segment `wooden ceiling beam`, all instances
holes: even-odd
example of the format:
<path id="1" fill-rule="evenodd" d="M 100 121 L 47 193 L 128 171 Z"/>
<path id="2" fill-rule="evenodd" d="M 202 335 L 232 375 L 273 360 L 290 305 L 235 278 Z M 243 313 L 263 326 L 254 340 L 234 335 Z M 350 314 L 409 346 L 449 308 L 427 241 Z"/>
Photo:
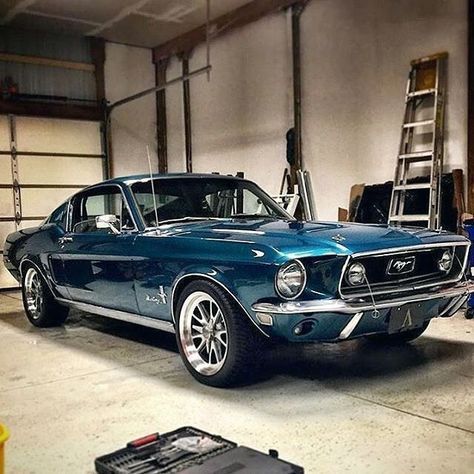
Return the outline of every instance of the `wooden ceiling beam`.
<path id="1" fill-rule="evenodd" d="M 209 22 L 210 39 L 212 39 L 238 28 L 260 19 L 267 15 L 295 4 L 300 3 L 300 0 L 254 0 Z M 196 28 L 164 43 L 158 46 L 153 49 L 153 59 L 156 64 L 160 59 L 165 59 L 175 55 L 188 52 L 201 43 L 206 42 L 206 23 Z"/>
<path id="2" fill-rule="evenodd" d="M 23 55 L 3 52 L 0 52 L 0 61 L 4 62 L 8 62 L 28 64 L 39 65 L 60 68 L 70 69 L 90 72 L 94 72 L 95 69 L 94 64 L 81 62 L 62 60 L 44 57 Z"/>
<path id="3" fill-rule="evenodd" d="M 103 120 L 103 110 L 99 107 L 72 104 L 54 103 L 48 103 L 32 101 L 6 100 L 0 99 L 0 115 L 13 115 L 68 119 L 94 121 L 99 121 Z"/>

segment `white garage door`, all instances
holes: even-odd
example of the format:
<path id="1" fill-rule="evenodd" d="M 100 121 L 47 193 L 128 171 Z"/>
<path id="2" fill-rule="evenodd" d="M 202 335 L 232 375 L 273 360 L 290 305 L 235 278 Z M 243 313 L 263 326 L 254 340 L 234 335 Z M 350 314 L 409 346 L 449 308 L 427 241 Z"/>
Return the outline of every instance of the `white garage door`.
<path id="1" fill-rule="evenodd" d="M 0 116 L 0 252 L 2 252 L 6 236 L 15 230 L 38 225 L 45 217 L 70 195 L 87 185 L 103 180 L 104 159 L 102 153 L 100 123 L 94 122 L 7 116 Z M 17 283 L 0 262 L 0 288 L 16 287 Z"/>

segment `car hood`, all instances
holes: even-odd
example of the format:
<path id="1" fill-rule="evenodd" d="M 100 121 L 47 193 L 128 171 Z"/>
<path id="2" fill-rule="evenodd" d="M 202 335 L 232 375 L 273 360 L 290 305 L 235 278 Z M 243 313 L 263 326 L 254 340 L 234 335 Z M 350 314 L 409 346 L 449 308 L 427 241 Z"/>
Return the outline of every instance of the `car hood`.
<path id="1" fill-rule="evenodd" d="M 353 253 L 417 245 L 467 240 L 463 237 L 444 232 L 437 232 L 416 228 L 407 228 L 401 229 L 383 225 L 323 222 L 275 221 L 263 219 L 250 219 L 247 220 L 209 221 L 189 222 L 171 226 L 165 231 L 167 235 L 181 236 L 191 238 L 207 239 L 215 241 L 223 241 L 247 243 L 259 246 L 271 247 L 279 253 L 294 258 L 315 255 L 349 255 Z"/>

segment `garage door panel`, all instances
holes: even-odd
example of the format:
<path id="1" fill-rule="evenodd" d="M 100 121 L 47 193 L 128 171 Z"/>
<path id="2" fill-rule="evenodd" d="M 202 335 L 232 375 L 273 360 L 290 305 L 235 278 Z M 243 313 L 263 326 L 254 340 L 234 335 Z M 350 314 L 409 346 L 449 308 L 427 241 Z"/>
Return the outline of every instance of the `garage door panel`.
<path id="1" fill-rule="evenodd" d="M 10 156 L 2 155 L 0 155 L 0 184 L 11 184 L 12 177 L 11 176 L 11 161 Z"/>
<path id="2" fill-rule="evenodd" d="M 46 119 L 22 117 L 16 117 L 16 125 L 17 147 L 20 151 L 55 153 L 96 154 L 101 154 L 100 124 L 96 122 L 74 121 L 55 119 Z"/>
<path id="3" fill-rule="evenodd" d="M 11 217 L 15 215 L 14 210 L 12 189 L 0 189 L 0 217 Z"/>
<path id="4" fill-rule="evenodd" d="M 18 229 L 26 229 L 30 228 L 37 227 L 44 221 L 42 220 L 24 220 L 19 224 Z"/>
<path id="5" fill-rule="evenodd" d="M 15 288 L 19 286 L 19 284 L 11 275 L 8 271 L 3 265 L 4 264 L 0 264 L 0 288 Z"/>
<path id="6" fill-rule="evenodd" d="M 15 213 L 13 194 L 12 158 L 10 152 L 10 124 L 14 125 L 18 153 L 17 158 L 17 167 L 18 173 L 15 177 L 20 185 L 21 219 L 17 229 L 23 229 L 38 226 L 52 211 L 73 194 L 81 190 L 83 186 L 100 182 L 103 178 L 103 165 L 100 123 L 96 122 L 77 121 L 31 117 L 13 117 L 11 122 L 7 116 L 0 116 L 0 151 L 7 154 L 0 154 L 0 184 L 11 186 L 6 189 L 0 188 L 0 217 L 13 217 Z M 0 260 L 0 288 L 18 287 L 17 283 L 6 270 Z M 15 230 L 15 222 L 0 222 L 0 251 L 7 235 Z M 40 217 L 40 220 L 28 220 L 32 217 Z M 85 157 L 75 155 L 90 155 Z"/>
<path id="7" fill-rule="evenodd" d="M 22 190 L 22 214 L 24 217 L 41 216 L 47 216 L 56 208 L 70 196 L 83 188 L 49 189 L 37 189 L 27 188 Z"/>
<path id="8" fill-rule="evenodd" d="M 102 160 L 90 158 L 79 158 L 24 156 L 19 156 L 18 161 L 19 175 L 22 184 L 84 184 L 82 185 L 93 184 L 102 180 Z"/>
<path id="9" fill-rule="evenodd" d="M 15 232 L 15 223 L 13 222 L 0 222 L 0 250 L 3 250 L 4 245 L 7 235 L 13 232 Z"/>
<path id="10" fill-rule="evenodd" d="M 10 288 L 17 287 L 18 283 L 11 275 L 7 270 L 3 264 L 3 255 L 0 255 L 0 288 Z M 7 236 L 11 233 L 15 231 L 15 226 L 14 222 L 0 222 L 0 250 L 4 251 L 3 250 L 4 244 Z"/>
<path id="11" fill-rule="evenodd" d="M 0 116 L 0 150 L 3 151 L 9 151 L 10 149 L 10 137 L 9 128 L 8 117 L 6 116 Z"/>

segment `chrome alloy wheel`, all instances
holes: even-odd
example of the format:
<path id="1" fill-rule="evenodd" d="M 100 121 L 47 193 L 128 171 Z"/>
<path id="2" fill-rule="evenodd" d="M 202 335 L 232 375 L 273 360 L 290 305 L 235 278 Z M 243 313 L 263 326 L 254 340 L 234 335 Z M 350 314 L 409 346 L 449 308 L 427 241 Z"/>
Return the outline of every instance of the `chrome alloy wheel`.
<path id="1" fill-rule="evenodd" d="M 43 293 L 42 284 L 38 272 L 33 268 L 29 268 L 26 274 L 24 282 L 25 292 L 26 304 L 28 311 L 33 319 L 38 319 L 41 315 L 42 310 L 43 306 Z"/>
<path id="2" fill-rule="evenodd" d="M 229 338 L 226 323 L 219 305 L 209 294 L 201 291 L 197 291 L 188 295 L 181 308 L 179 323 L 179 335 L 182 348 L 187 360 L 196 371 L 203 375 L 210 376 L 216 374 L 223 366 L 227 355 Z"/>

